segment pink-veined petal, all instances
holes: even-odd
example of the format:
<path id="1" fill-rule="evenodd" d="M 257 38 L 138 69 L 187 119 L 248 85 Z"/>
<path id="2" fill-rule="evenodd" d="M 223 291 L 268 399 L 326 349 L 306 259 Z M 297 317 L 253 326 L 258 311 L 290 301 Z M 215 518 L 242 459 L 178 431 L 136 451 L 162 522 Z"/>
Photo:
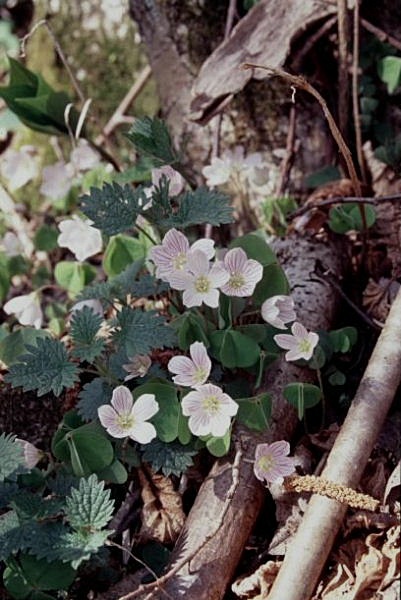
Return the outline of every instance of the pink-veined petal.
<path id="1" fill-rule="evenodd" d="M 199 436 L 208 435 L 210 432 L 210 417 L 204 413 L 197 413 L 189 417 L 188 426 L 191 432 L 195 435 Z"/>
<path id="2" fill-rule="evenodd" d="M 263 267 L 257 260 L 249 259 L 243 270 L 244 276 L 248 283 L 256 284 L 262 279 L 263 275 Z"/>
<path id="3" fill-rule="evenodd" d="M 130 436 L 133 440 L 142 444 L 146 444 L 156 437 L 157 433 L 155 428 L 152 423 L 144 422 L 139 422 L 141 423 L 134 424 L 128 431 L 126 435 Z"/>
<path id="4" fill-rule="evenodd" d="M 220 437 L 224 436 L 229 428 L 231 421 L 230 417 L 226 415 L 220 415 L 212 420 L 211 418 L 210 428 L 210 432 L 213 436 Z"/>
<path id="5" fill-rule="evenodd" d="M 211 269 L 209 274 L 209 278 L 213 284 L 214 287 L 220 287 L 224 285 L 229 279 L 230 275 L 226 269 L 224 268 L 223 263 L 219 261 L 219 262 L 213 265 Z"/>
<path id="6" fill-rule="evenodd" d="M 245 266 L 248 259 L 245 251 L 241 248 L 233 248 L 227 252 L 224 258 L 224 265 L 229 272 L 234 273 L 238 272 L 242 272 Z"/>
<path id="7" fill-rule="evenodd" d="M 203 252 L 207 257 L 210 260 L 214 257 L 215 253 L 214 240 L 207 238 L 203 238 L 199 240 L 198 240 L 191 245 L 191 251 L 195 250 L 199 250 Z"/>
<path id="8" fill-rule="evenodd" d="M 203 302 L 208 306 L 212 308 L 217 308 L 219 304 L 219 291 L 216 289 L 211 289 L 207 294 L 203 295 Z"/>
<path id="9" fill-rule="evenodd" d="M 189 249 L 189 242 L 185 235 L 179 231 L 174 228 L 166 233 L 162 241 L 162 245 L 166 247 L 170 250 L 174 250 L 174 255 L 182 252 L 186 253 Z"/>
<path id="10" fill-rule="evenodd" d="M 278 334 L 274 336 L 273 337 L 273 338 L 277 345 L 283 349 L 294 350 L 298 348 L 298 342 L 295 338 L 295 337 L 289 334 Z"/>
<path id="11" fill-rule="evenodd" d="M 278 456 L 287 456 L 290 452 L 290 444 L 285 440 L 280 440 L 269 444 L 270 450 L 273 455 Z"/>
<path id="12" fill-rule="evenodd" d="M 182 401 L 182 411 L 184 416 L 189 416 L 200 409 L 201 405 L 202 396 L 199 391 L 192 391 L 185 395 Z"/>
<path id="13" fill-rule="evenodd" d="M 200 250 L 192 250 L 188 253 L 187 260 L 187 266 L 190 271 L 195 275 L 207 275 L 209 271 L 209 260 L 205 253 Z"/>
<path id="14" fill-rule="evenodd" d="M 170 285 L 173 289 L 182 290 L 186 290 L 191 285 L 193 281 L 193 277 L 186 272 L 182 272 L 176 271 L 168 274 L 168 281 Z"/>
<path id="15" fill-rule="evenodd" d="M 170 372 L 179 375 L 192 375 L 194 370 L 194 365 L 192 361 L 188 357 L 182 356 L 175 356 L 170 359 L 167 367 Z"/>
<path id="16" fill-rule="evenodd" d="M 118 414 L 123 414 L 125 415 L 130 414 L 133 404 L 133 398 L 130 390 L 125 386 L 121 385 L 114 389 L 112 395 L 111 403 L 114 408 Z"/>
<path id="17" fill-rule="evenodd" d="M 102 405 L 97 409 L 99 419 L 103 427 L 107 428 L 111 426 L 116 426 L 118 416 L 115 410 L 109 405 Z"/>
<path id="18" fill-rule="evenodd" d="M 293 335 L 298 338 L 307 338 L 308 334 L 308 332 L 304 326 L 300 323 L 296 322 L 292 325 L 291 330 Z"/>
<path id="19" fill-rule="evenodd" d="M 201 294 L 197 292 L 192 288 L 188 289 L 186 289 L 183 294 L 183 304 L 189 308 L 197 306 L 201 306 L 201 305 L 204 301 L 204 294 Z"/>
<path id="20" fill-rule="evenodd" d="M 141 421 L 141 422 L 145 421 L 155 415 L 159 411 L 159 406 L 155 399 L 154 394 L 143 394 L 137 398 L 132 409 L 132 414 L 135 418 L 135 422 Z"/>
<path id="21" fill-rule="evenodd" d="M 206 348 L 202 342 L 195 342 L 190 345 L 190 354 L 193 361 L 196 367 L 204 368 L 210 372 L 211 366 L 211 361 L 207 353 Z"/>

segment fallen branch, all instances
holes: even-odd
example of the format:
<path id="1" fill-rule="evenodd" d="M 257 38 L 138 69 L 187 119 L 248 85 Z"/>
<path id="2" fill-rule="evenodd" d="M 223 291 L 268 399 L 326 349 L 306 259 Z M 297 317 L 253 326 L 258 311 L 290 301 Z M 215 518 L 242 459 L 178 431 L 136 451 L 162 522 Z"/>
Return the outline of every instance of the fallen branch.
<path id="1" fill-rule="evenodd" d="M 347 416 L 333 447 L 322 475 L 327 480 L 353 488 L 357 487 L 393 399 L 395 393 L 401 379 L 401 290 L 396 297 Z M 305 600 L 310 598 L 323 568 L 346 511 L 347 507 L 337 501 L 315 495 L 310 500 L 302 522 L 289 549 L 268 597 L 269 600 Z"/>

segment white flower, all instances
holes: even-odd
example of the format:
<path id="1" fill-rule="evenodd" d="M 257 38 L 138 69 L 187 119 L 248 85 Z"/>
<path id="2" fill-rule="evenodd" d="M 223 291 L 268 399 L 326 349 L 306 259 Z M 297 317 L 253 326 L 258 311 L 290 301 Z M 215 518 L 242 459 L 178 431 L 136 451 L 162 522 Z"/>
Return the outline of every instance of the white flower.
<path id="1" fill-rule="evenodd" d="M 217 308 L 219 301 L 219 292 L 218 288 L 225 284 L 229 278 L 229 274 L 219 262 L 211 266 L 207 256 L 200 250 L 193 250 L 187 254 L 187 271 L 172 273 L 169 278 L 169 283 L 173 289 L 183 290 L 183 302 L 185 306 L 190 307 L 199 306 L 203 303 L 213 308 Z"/>
<path id="2" fill-rule="evenodd" d="M 112 437 L 119 438 L 129 437 L 134 440 L 142 444 L 146 444 L 156 437 L 156 431 L 154 426 L 146 421 L 158 412 L 159 406 L 153 394 L 144 394 L 138 397 L 134 404 L 132 395 L 129 389 L 124 386 L 119 386 L 113 390 L 111 405 L 103 405 L 98 408 L 98 415 L 101 423 Z"/>
<path id="3" fill-rule="evenodd" d="M 294 301 L 290 296 L 282 295 L 276 295 L 264 301 L 261 307 L 261 315 L 264 320 L 271 325 L 279 329 L 287 329 L 286 324 L 296 320 L 296 314 L 294 310 Z"/>
<path id="4" fill-rule="evenodd" d="M 316 333 L 307 331 L 306 329 L 301 323 L 295 322 L 291 328 L 292 335 L 288 334 L 278 334 L 273 337 L 278 346 L 290 351 L 286 353 L 285 358 L 288 361 L 293 361 L 301 359 L 309 360 L 312 357 L 314 349 L 318 343 L 319 337 Z"/>
<path id="5" fill-rule="evenodd" d="M 151 358 L 147 355 L 140 355 L 138 354 L 129 359 L 130 362 L 123 365 L 123 369 L 129 374 L 124 378 L 124 381 L 128 381 L 136 377 L 144 377 L 147 373 L 152 363 Z"/>
<path id="6" fill-rule="evenodd" d="M 16 438 L 15 442 L 19 444 L 23 448 L 24 459 L 26 467 L 32 470 L 42 458 L 44 455 L 44 453 L 33 445 L 33 444 L 27 441 L 22 439 Z"/>
<path id="7" fill-rule="evenodd" d="M 169 194 L 172 196 L 176 196 L 183 190 L 185 182 L 181 174 L 171 167 L 172 166 L 167 165 L 160 168 L 152 169 L 152 183 L 154 186 L 158 185 L 160 180 L 163 175 L 165 175 L 169 181 Z"/>
<path id="8" fill-rule="evenodd" d="M 24 249 L 22 244 L 20 240 L 17 235 L 13 232 L 7 231 L 4 236 L 1 240 L 1 244 L 7 257 L 11 257 L 20 255 L 24 253 Z"/>
<path id="9" fill-rule="evenodd" d="M 215 252 L 213 240 L 204 238 L 200 239 L 190 246 L 189 242 L 185 235 L 179 231 L 173 228 L 167 232 L 162 241 L 161 245 L 154 246 L 150 251 L 149 256 L 156 266 L 156 276 L 165 281 L 169 281 L 170 275 L 176 271 L 187 270 L 187 257 L 190 250 L 201 250 L 209 259 L 213 258 Z"/>
<path id="10" fill-rule="evenodd" d="M 248 173 L 256 167 L 260 167 L 264 164 L 261 153 L 253 153 L 245 157 L 244 154 L 244 147 L 238 146 L 232 150 L 228 150 L 223 153 L 221 157 L 212 158 L 211 165 L 203 168 L 202 173 L 205 177 L 208 185 L 211 186 L 223 185 L 236 175 L 242 178 L 247 177 Z"/>
<path id="11" fill-rule="evenodd" d="M 72 186 L 73 172 L 72 165 L 59 161 L 53 165 L 43 168 L 42 184 L 39 191 L 45 196 L 53 200 L 63 199 L 67 194 Z"/>
<path id="12" fill-rule="evenodd" d="M 199 386 L 195 391 L 190 392 L 182 399 L 182 410 L 184 416 L 189 416 L 188 426 L 193 435 L 202 436 L 210 434 L 217 437 L 223 437 L 231 425 L 231 417 L 237 414 L 238 408 L 238 404 L 233 401 L 231 397 L 223 392 L 219 387 L 212 384 L 207 384 Z"/>
<path id="13" fill-rule="evenodd" d="M 17 296 L 9 300 L 3 307 L 4 312 L 9 315 L 14 314 L 19 322 L 23 325 L 33 326 L 37 329 L 40 329 L 43 321 L 43 314 L 40 305 L 39 296 L 37 292 L 32 292 L 28 294 Z"/>
<path id="14" fill-rule="evenodd" d="M 8 184 L 11 191 L 17 190 L 36 177 L 38 173 L 38 164 L 35 156 L 36 152 L 33 146 L 22 146 L 19 151 L 9 149 L 2 157 L 0 169 L 1 175 L 8 180 Z"/>
<path id="15" fill-rule="evenodd" d="M 289 442 L 282 440 L 268 444 L 258 444 L 256 448 L 255 455 L 254 472 L 256 477 L 260 480 L 269 483 L 277 482 L 282 483 L 285 476 L 291 475 L 295 470 L 294 459 L 288 456 L 290 448 Z"/>
<path id="16" fill-rule="evenodd" d="M 235 248 L 228 251 L 224 257 L 224 267 L 229 274 L 229 280 L 221 287 L 221 291 L 227 295 L 231 296 L 246 297 L 252 295 L 257 283 L 262 279 L 263 273 L 263 266 L 257 261 L 252 259 L 248 259 L 246 254 L 242 248 Z"/>
<path id="17" fill-rule="evenodd" d="M 196 387 L 206 382 L 209 376 L 211 368 L 211 362 L 206 349 L 202 342 L 195 342 L 190 345 L 190 354 L 191 358 L 184 356 L 175 356 L 171 358 L 168 364 L 168 370 L 175 374 L 173 381 L 178 385 L 190 387 Z"/>
<path id="18" fill-rule="evenodd" d="M 58 237 L 57 242 L 59 246 L 68 248 L 76 257 L 78 261 L 82 262 L 87 258 L 100 252 L 102 248 L 102 239 L 101 232 L 92 226 L 92 221 L 88 220 L 83 220 L 74 214 L 72 219 L 67 219 L 60 222 L 58 226 L 61 233 Z"/>
<path id="19" fill-rule="evenodd" d="M 73 312 L 81 310 L 86 306 L 92 309 L 93 312 L 98 315 L 103 317 L 104 313 L 104 310 L 102 304 L 99 300 L 95 299 L 90 299 L 86 300 L 83 300 L 76 303 L 71 307 L 71 311 L 73 314 Z"/>
<path id="20" fill-rule="evenodd" d="M 101 161 L 98 153 L 94 150 L 91 147 L 85 140 L 80 140 L 78 146 L 71 152 L 70 157 L 71 162 L 74 167 L 79 171 L 85 171 L 90 170 L 99 165 Z"/>

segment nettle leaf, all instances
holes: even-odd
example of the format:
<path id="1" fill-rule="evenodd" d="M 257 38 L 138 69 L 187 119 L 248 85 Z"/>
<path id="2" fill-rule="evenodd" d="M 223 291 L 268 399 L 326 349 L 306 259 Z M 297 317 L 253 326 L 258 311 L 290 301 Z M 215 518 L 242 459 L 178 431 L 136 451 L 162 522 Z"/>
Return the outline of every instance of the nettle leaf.
<path id="1" fill-rule="evenodd" d="M 173 474 L 179 476 L 186 471 L 189 467 L 193 465 L 193 461 L 192 457 L 198 453 L 191 445 L 183 445 L 176 441 L 168 444 L 156 439 L 147 444 L 141 446 L 143 453 L 142 457 L 143 461 L 147 462 L 151 465 L 154 472 L 160 471 L 167 477 Z"/>
<path id="2" fill-rule="evenodd" d="M 233 222 L 233 209 L 230 203 L 230 198 L 226 195 L 215 190 L 211 190 L 206 187 L 200 187 L 193 191 L 186 192 L 175 199 L 178 204 L 178 209 L 164 224 L 164 226 L 185 228 L 194 225 L 208 223 L 216 226 Z"/>
<path id="3" fill-rule="evenodd" d="M 128 356 L 133 356 L 137 354 L 148 354 L 153 348 L 172 347 L 175 343 L 175 333 L 172 328 L 168 325 L 165 318 L 159 315 L 154 311 L 145 312 L 140 309 L 135 309 L 128 307 L 123 307 L 117 316 L 117 329 L 113 335 L 113 340 L 124 348 Z"/>
<path id="4" fill-rule="evenodd" d="M 18 473 L 23 465 L 24 467 L 24 454 L 21 445 L 15 442 L 16 437 L 9 434 L 2 433 L 0 436 L 0 482 L 3 482 L 5 479 L 10 477 L 14 473 Z"/>
<path id="5" fill-rule="evenodd" d="M 142 206 L 148 202 L 144 192 L 144 188 L 140 186 L 134 189 L 128 184 L 123 187 L 116 183 L 104 183 L 103 188 L 91 188 L 89 193 L 80 198 L 80 206 L 82 211 L 87 217 L 93 221 L 95 227 L 99 229 L 104 233 L 108 235 L 114 235 L 126 231 L 134 226 L 137 216 L 142 213 Z"/>
<path id="6" fill-rule="evenodd" d="M 71 526 L 76 530 L 99 530 L 106 526 L 113 514 L 114 504 L 114 500 L 110 500 L 110 490 L 105 490 L 103 481 L 99 482 L 97 476 L 94 474 L 86 479 L 81 479 L 78 489 L 73 488 L 66 500 L 66 509 L 65 514 Z"/>
<path id="7" fill-rule="evenodd" d="M 91 421 L 97 419 L 98 415 L 98 409 L 101 405 L 110 403 L 113 388 L 111 386 L 107 381 L 101 378 L 96 378 L 84 385 L 83 388 L 79 394 L 79 400 L 77 406 L 78 414 L 86 421 Z"/>
<path id="8" fill-rule="evenodd" d="M 301 421 L 303 419 L 305 409 L 315 406 L 322 398 L 322 391 L 317 386 L 306 383 L 291 383 L 286 386 L 283 391 L 283 395 L 289 403 L 297 409 L 298 413 L 298 417 Z"/>
<path id="9" fill-rule="evenodd" d="M 177 162 L 179 158 L 173 147 L 171 138 L 167 128 L 164 122 L 158 118 L 144 117 L 145 118 L 136 119 L 126 136 L 132 143 L 140 154 L 150 157 L 155 166 L 171 165 Z"/>
<path id="10" fill-rule="evenodd" d="M 111 532 L 107 530 L 97 531 L 91 532 L 76 531 L 65 533 L 61 540 L 61 545 L 57 556 L 64 562 L 70 562 L 72 567 L 76 569 L 82 562 L 90 559 L 93 554 L 97 553 L 100 548 L 103 547 L 107 539 Z"/>
<path id="11" fill-rule="evenodd" d="M 5 381 L 11 383 L 12 387 L 22 386 L 24 391 L 37 390 L 37 395 L 40 396 L 52 391 L 56 396 L 60 395 L 64 388 L 72 388 L 78 379 L 78 369 L 76 365 L 70 362 L 65 346 L 61 341 L 49 338 L 37 340 L 37 346 L 26 345 L 27 353 L 19 357 L 18 361 L 10 367 L 9 373 L 5 377 Z"/>
<path id="12" fill-rule="evenodd" d="M 158 296 L 166 293 L 170 288 L 168 283 L 162 281 L 149 274 L 143 274 L 137 281 L 133 281 L 130 283 L 129 292 L 132 296 L 139 297 L 149 297 Z"/>
<path id="13" fill-rule="evenodd" d="M 103 320 L 101 316 L 93 311 L 90 307 L 85 306 L 80 310 L 74 311 L 71 321 L 71 328 L 70 333 L 74 344 L 74 348 L 72 352 L 73 356 L 85 361 L 92 362 L 96 357 L 100 355 L 104 348 L 105 343 L 104 339 L 96 337 Z"/>

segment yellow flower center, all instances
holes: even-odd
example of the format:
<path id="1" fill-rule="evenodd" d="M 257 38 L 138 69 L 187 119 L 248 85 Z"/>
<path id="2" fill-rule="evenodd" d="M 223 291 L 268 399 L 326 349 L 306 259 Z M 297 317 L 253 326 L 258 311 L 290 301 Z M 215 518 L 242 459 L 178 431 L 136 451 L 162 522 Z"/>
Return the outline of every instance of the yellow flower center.
<path id="1" fill-rule="evenodd" d="M 274 462 L 271 456 L 266 456 L 266 455 L 260 457 L 257 462 L 257 465 L 260 470 L 264 472 L 268 471 L 274 466 Z"/>
<path id="2" fill-rule="evenodd" d="M 299 342 L 299 350 L 302 352 L 309 353 L 311 349 L 311 343 L 309 340 L 305 339 L 304 339 Z"/>
<path id="3" fill-rule="evenodd" d="M 210 414 L 215 414 L 219 412 L 220 405 L 220 401 L 219 400 L 216 396 L 212 395 L 207 397 L 203 399 L 202 404 L 203 409 Z"/>
<path id="4" fill-rule="evenodd" d="M 195 374 L 195 379 L 197 383 L 199 383 L 203 382 L 206 377 L 207 373 L 207 370 L 201 367 L 200 367 L 196 369 Z"/>
<path id="5" fill-rule="evenodd" d="M 126 430 L 124 429 L 129 429 L 134 425 L 135 421 L 135 419 L 133 415 L 129 414 L 120 414 L 119 416 L 118 414 L 117 422 L 121 429 Z"/>
<path id="6" fill-rule="evenodd" d="M 239 289 L 243 287 L 245 283 L 245 279 L 241 273 L 233 273 L 230 278 L 228 284 L 231 288 L 235 289 Z"/>
<path id="7" fill-rule="evenodd" d="M 182 252 L 181 251 L 173 260 L 173 265 L 176 270 L 183 270 L 183 269 L 187 262 L 187 258 L 186 253 Z"/>
<path id="8" fill-rule="evenodd" d="M 197 292 L 201 293 L 205 293 L 209 292 L 210 286 L 210 282 L 209 280 L 206 276 L 202 275 L 196 279 L 195 284 L 195 288 Z"/>

